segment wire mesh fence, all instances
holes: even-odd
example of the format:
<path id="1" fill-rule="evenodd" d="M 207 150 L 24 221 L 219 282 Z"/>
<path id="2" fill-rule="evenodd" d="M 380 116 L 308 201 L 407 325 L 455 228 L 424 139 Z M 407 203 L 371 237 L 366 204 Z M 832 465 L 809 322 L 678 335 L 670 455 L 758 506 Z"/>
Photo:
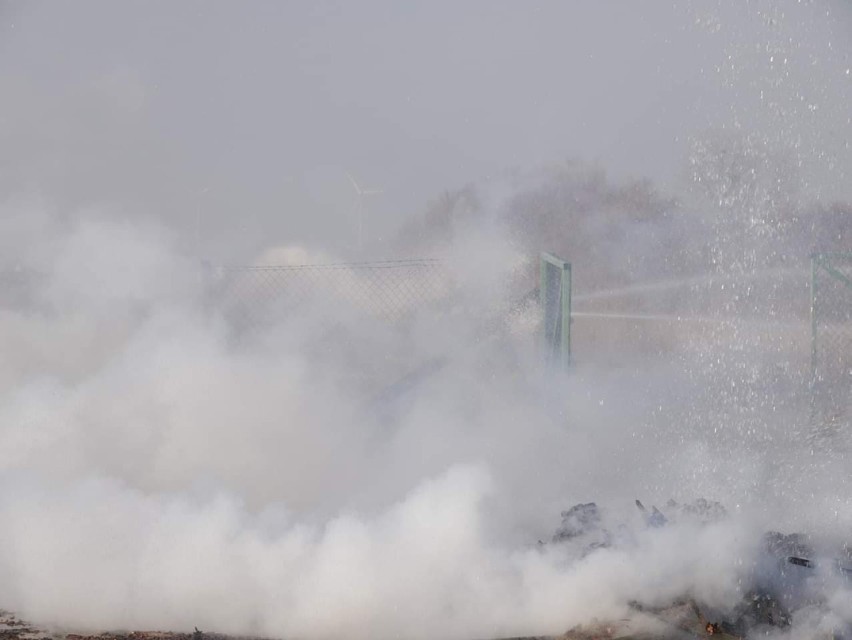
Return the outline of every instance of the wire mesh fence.
<path id="1" fill-rule="evenodd" d="M 813 255 L 812 260 L 811 309 L 812 313 L 812 342 L 811 349 L 813 392 L 816 412 L 822 422 L 828 425 L 849 421 L 852 416 L 852 345 L 852 253 L 828 253 Z"/>
<path id="2" fill-rule="evenodd" d="M 230 266 L 208 267 L 206 273 L 208 294 L 213 296 L 214 304 L 222 308 L 227 317 L 244 329 L 273 323 L 299 311 L 320 310 L 324 314 L 369 316 L 389 321 L 399 321 L 420 308 L 439 301 L 448 295 L 450 286 L 446 271 L 440 261 L 428 259 L 373 262 L 274 266 Z"/>

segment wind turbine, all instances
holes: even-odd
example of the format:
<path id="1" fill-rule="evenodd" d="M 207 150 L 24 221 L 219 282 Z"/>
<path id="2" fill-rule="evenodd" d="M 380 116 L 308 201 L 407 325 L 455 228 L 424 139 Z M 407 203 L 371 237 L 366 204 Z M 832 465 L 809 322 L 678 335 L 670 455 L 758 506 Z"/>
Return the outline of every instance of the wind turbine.
<path id="1" fill-rule="evenodd" d="M 210 187 L 204 187 L 195 191 L 194 194 L 196 202 L 195 231 L 195 239 L 197 259 L 201 261 L 201 229 L 202 207 L 202 200 L 210 190 Z"/>
<path id="2" fill-rule="evenodd" d="M 210 191 L 210 187 L 204 187 L 195 190 L 193 194 L 195 199 L 196 208 L 195 215 L 195 244 L 196 258 L 200 270 L 199 275 L 200 282 L 202 286 L 205 284 L 205 278 L 207 274 L 207 261 L 202 257 L 201 244 L 202 208 L 202 200 Z"/>
<path id="3" fill-rule="evenodd" d="M 346 175 L 351 183 L 357 195 L 358 240 L 358 247 L 359 251 L 363 251 L 364 221 L 364 198 L 374 195 L 383 194 L 383 189 L 372 188 L 366 189 L 361 187 L 350 173 L 346 171 Z"/>

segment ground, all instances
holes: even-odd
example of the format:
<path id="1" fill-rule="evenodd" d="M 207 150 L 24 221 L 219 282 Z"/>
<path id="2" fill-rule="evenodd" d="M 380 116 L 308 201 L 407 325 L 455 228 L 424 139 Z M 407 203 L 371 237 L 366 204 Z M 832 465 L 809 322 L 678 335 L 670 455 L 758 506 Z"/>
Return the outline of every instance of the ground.
<path id="1" fill-rule="evenodd" d="M 222 634 L 198 632 L 194 633 L 185 633 L 154 631 L 108 632 L 93 634 L 42 629 L 38 626 L 22 620 L 12 613 L 0 610 L 0 640 L 262 640 L 258 638 L 227 636 Z"/>
<path id="2" fill-rule="evenodd" d="M 684 602 L 665 609 L 652 612 L 637 610 L 636 615 L 628 619 L 584 626 L 572 629 L 560 636 L 517 638 L 513 640 L 686 640 L 711 636 L 724 640 L 730 640 L 736 637 L 719 631 L 711 634 L 707 629 L 707 623 L 693 603 Z M 7 612 L 0 612 L 0 640 L 222 640 L 261 640 L 248 638 L 240 638 L 198 631 L 194 633 L 180 633 L 155 631 L 107 632 L 96 634 L 83 634 L 41 630 L 38 626 L 26 622 Z"/>

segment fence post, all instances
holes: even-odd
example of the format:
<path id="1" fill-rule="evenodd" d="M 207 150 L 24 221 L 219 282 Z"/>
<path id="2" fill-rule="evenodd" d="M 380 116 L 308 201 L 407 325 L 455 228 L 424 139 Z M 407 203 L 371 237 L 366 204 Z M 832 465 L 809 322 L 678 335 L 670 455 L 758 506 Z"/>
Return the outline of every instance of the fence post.
<path id="1" fill-rule="evenodd" d="M 810 307 L 811 319 L 811 388 L 816 384 L 817 365 L 817 269 L 818 254 L 811 254 L 811 303 Z"/>
<path id="2" fill-rule="evenodd" d="M 558 360 L 560 366 L 567 368 L 571 359 L 571 282 L 572 272 L 570 263 L 543 251 L 540 257 L 540 281 L 539 296 L 543 317 L 543 347 L 547 361 Z"/>

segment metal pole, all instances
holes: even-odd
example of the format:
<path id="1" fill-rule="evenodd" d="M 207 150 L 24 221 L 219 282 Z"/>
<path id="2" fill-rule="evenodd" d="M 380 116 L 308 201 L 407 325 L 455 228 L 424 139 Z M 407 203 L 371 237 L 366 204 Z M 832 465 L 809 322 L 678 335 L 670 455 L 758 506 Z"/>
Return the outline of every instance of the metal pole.
<path id="1" fill-rule="evenodd" d="M 818 311 L 817 306 L 817 274 L 819 255 L 814 253 L 811 257 L 811 306 L 810 310 L 811 318 L 811 387 L 815 387 L 817 372 L 817 315 Z"/>
<path id="2" fill-rule="evenodd" d="M 571 264 L 553 255 L 541 252 L 539 298 L 543 316 L 543 345 L 547 359 L 557 358 L 560 365 L 566 368 L 570 364 L 571 353 Z M 549 273 L 558 273 L 559 279 L 557 293 L 558 297 L 553 300 L 553 292 L 549 291 Z"/>
<path id="3" fill-rule="evenodd" d="M 548 307 L 547 284 L 547 275 L 548 263 L 543 253 L 540 258 L 540 275 L 539 298 L 539 303 L 542 315 L 542 348 L 546 360 L 549 360 L 550 354 L 550 342 L 548 328 Z"/>
<path id="4" fill-rule="evenodd" d="M 571 358 L 571 303 L 572 281 L 572 271 L 570 263 L 564 263 L 561 275 L 561 335 L 561 353 L 563 366 L 567 368 L 570 364 Z"/>
<path id="5" fill-rule="evenodd" d="M 359 254 L 363 254 L 363 237 L 364 233 L 363 216 L 363 197 L 360 193 L 358 196 L 358 248 Z"/>

